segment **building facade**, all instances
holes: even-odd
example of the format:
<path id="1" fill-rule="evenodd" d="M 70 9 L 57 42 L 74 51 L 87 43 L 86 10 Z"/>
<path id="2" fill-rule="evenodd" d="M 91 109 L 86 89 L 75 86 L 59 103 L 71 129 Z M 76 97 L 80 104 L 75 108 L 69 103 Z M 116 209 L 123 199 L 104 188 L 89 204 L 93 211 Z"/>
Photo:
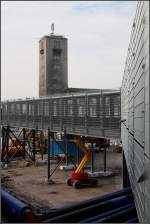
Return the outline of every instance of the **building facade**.
<path id="1" fill-rule="evenodd" d="M 63 37 L 64 36 L 59 36 L 52 34 L 48 36 L 44 36 L 39 42 L 39 96 L 47 96 L 52 94 L 64 92 L 67 90 L 68 86 L 68 74 L 67 43 L 67 38 Z"/>
<path id="2" fill-rule="evenodd" d="M 7 101 L 2 103 L 2 121 L 3 125 L 8 125 L 12 127 L 18 127 L 35 128 L 35 127 L 39 130 L 47 130 L 49 127 L 52 132 L 63 132 L 65 129 L 68 134 L 83 135 L 97 137 L 102 137 L 120 139 L 120 90 L 102 90 L 98 93 L 82 93 L 59 95 L 53 95 L 35 99 L 28 99 L 12 101 Z"/>
<path id="3" fill-rule="evenodd" d="M 121 90 L 121 119 L 122 117 L 121 134 L 125 158 L 130 182 L 134 196 L 137 211 L 140 223 L 150 223 L 150 131 L 149 133 L 150 127 L 150 85 L 149 62 L 149 1 L 139 1 L 137 5 L 136 13 L 134 18 L 130 40 L 127 55 L 124 72 L 123 80 Z"/>

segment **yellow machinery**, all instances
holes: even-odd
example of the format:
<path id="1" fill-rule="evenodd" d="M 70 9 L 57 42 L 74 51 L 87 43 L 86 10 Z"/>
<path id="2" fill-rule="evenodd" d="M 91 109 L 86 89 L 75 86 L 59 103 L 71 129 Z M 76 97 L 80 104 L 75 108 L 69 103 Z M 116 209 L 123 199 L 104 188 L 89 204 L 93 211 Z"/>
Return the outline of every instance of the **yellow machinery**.
<path id="1" fill-rule="evenodd" d="M 97 180 L 93 178 L 89 178 L 88 173 L 84 171 L 85 166 L 86 164 L 90 159 L 90 151 L 88 147 L 83 143 L 80 136 L 77 136 L 75 140 L 76 145 L 84 152 L 84 157 L 83 157 L 75 171 L 72 172 L 71 176 L 72 177 L 67 180 L 67 184 L 70 186 L 74 186 L 75 188 L 79 188 L 83 186 L 93 186 L 97 185 Z"/>
<path id="2" fill-rule="evenodd" d="M 78 147 L 79 148 L 84 152 L 84 156 L 78 166 L 76 170 L 75 169 L 75 173 L 80 173 L 84 171 L 84 168 L 87 162 L 89 161 L 90 157 L 90 152 L 88 148 L 88 147 L 85 146 L 85 144 L 83 144 L 80 137 L 78 135 L 75 140 L 75 142 Z"/>

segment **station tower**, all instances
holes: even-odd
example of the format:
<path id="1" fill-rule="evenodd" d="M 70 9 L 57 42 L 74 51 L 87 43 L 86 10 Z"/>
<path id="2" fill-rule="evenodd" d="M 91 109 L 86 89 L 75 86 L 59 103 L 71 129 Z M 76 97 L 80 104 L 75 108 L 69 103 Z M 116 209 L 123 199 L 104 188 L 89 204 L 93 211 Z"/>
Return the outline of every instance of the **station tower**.
<path id="1" fill-rule="evenodd" d="M 40 39 L 39 44 L 39 96 L 46 96 L 58 93 L 62 93 L 66 91 L 68 88 L 68 59 L 67 38 L 64 37 L 59 35 L 55 35 L 54 32 L 54 25 L 53 23 L 51 27 L 52 33 L 49 35 L 44 36 Z"/>

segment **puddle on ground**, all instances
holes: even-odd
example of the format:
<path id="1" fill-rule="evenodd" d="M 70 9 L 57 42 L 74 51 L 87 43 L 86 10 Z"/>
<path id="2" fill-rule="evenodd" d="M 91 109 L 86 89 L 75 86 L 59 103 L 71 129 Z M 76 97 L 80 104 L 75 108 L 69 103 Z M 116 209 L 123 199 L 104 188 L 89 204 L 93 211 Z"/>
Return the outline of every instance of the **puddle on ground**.
<path id="1" fill-rule="evenodd" d="M 55 191 L 51 191 L 51 192 L 48 193 L 50 194 L 57 194 L 59 193 Z"/>

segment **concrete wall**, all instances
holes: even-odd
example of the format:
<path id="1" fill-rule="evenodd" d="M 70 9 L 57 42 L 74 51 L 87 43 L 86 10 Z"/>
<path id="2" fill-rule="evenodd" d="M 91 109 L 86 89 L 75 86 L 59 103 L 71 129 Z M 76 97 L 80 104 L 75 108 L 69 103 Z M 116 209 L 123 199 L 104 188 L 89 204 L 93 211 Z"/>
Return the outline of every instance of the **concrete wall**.
<path id="1" fill-rule="evenodd" d="M 129 177 L 134 196 L 139 219 L 140 222 L 150 223 L 150 155 L 150 135 L 149 131 L 150 127 L 149 122 L 150 113 L 149 106 L 150 87 L 149 70 L 149 1 L 139 1 L 137 5 L 136 14 L 133 23 L 131 35 L 127 55 L 125 66 L 123 79 L 121 91 L 121 116 L 122 122 L 121 129 L 121 133 L 126 161 L 129 174 Z"/>

